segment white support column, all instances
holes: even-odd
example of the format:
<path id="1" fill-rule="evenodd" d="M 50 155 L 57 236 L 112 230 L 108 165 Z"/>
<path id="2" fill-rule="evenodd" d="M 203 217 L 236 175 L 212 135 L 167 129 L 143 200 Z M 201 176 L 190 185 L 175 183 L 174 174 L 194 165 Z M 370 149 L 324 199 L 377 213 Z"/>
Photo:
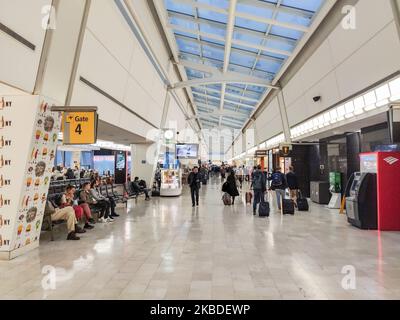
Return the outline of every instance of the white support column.
<path id="1" fill-rule="evenodd" d="M 282 90 L 280 90 L 277 96 L 279 107 L 282 124 L 282 126 L 285 138 L 285 142 L 290 143 L 291 141 L 290 127 L 288 119 L 286 107 Z"/>
<path id="2" fill-rule="evenodd" d="M 131 177 L 132 181 L 135 177 L 145 180 L 150 189 L 153 180 L 154 172 L 154 164 L 151 160 L 157 161 L 157 159 L 149 159 L 148 155 L 153 151 L 151 150 L 156 150 L 157 143 L 152 144 L 141 144 L 131 145 L 132 164 L 131 171 Z"/>
<path id="3" fill-rule="evenodd" d="M 237 0 L 231 0 L 230 2 L 228 18 L 228 23 L 226 28 L 226 32 L 225 51 L 224 57 L 223 74 L 225 74 L 228 70 L 229 65 L 232 46 L 233 31 L 235 24 L 235 17 Z M 223 112 L 224 108 L 224 104 L 226 89 L 226 83 L 222 83 L 221 93 L 220 106 L 220 111 Z M 221 126 L 223 116 L 220 116 L 219 121 L 219 126 Z"/>
<path id="4" fill-rule="evenodd" d="M 47 30 L 35 86 L 34 94 L 46 96 L 56 101 L 57 105 L 69 105 L 76 79 L 76 72 L 79 60 L 84 35 L 90 8 L 91 0 L 72 0 L 68 1 L 54 0 L 55 16 L 51 18 L 56 20 L 56 29 L 51 29 Z"/>
<path id="5" fill-rule="evenodd" d="M 162 119 L 161 118 L 160 128 L 157 133 L 155 130 L 150 136 L 146 137 L 155 141 L 155 142 L 151 144 L 136 144 L 131 145 L 132 164 L 131 169 L 131 179 L 134 179 L 137 175 L 141 179 L 145 180 L 149 188 L 153 186 L 155 172 L 157 167 L 157 164 L 162 145 L 163 139 L 163 129 L 167 120 L 167 118 L 171 97 L 169 92 L 167 92 L 164 103 Z"/>
<path id="6" fill-rule="evenodd" d="M 394 18 L 398 32 L 399 37 L 400 39 L 400 0 L 391 0 L 392 10 L 393 10 Z"/>

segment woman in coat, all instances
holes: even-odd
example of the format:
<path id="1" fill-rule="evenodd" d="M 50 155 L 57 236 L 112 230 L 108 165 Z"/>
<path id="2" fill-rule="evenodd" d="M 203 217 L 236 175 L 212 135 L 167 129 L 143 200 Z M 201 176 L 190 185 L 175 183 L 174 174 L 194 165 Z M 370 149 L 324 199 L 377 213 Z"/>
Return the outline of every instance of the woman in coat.
<path id="1" fill-rule="evenodd" d="M 235 199 L 235 197 L 239 196 L 239 192 L 238 191 L 236 182 L 236 178 L 234 170 L 231 170 L 228 176 L 227 181 L 228 185 L 227 192 L 232 198 L 232 205 L 234 205 Z"/>

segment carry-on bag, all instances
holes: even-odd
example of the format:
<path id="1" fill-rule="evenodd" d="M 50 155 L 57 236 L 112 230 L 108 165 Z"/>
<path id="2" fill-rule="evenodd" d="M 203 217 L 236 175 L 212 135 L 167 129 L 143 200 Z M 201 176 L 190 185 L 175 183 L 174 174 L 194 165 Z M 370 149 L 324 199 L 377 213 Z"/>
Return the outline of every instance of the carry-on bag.
<path id="1" fill-rule="evenodd" d="M 309 206 L 307 198 L 303 197 L 302 192 L 300 191 L 298 191 L 297 204 L 297 209 L 300 211 L 309 211 Z"/>
<path id="2" fill-rule="evenodd" d="M 259 216 L 262 217 L 269 217 L 270 211 L 270 207 L 269 202 L 262 199 L 262 200 L 259 205 Z"/>
<path id="3" fill-rule="evenodd" d="M 229 194 L 225 192 L 223 195 L 222 199 L 225 206 L 231 205 L 232 203 L 232 199 L 230 195 Z"/>
<path id="4" fill-rule="evenodd" d="M 245 196 L 246 202 L 246 204 L 251 204 L 253 195 L 252 194 L 251 192 L 246 192 Z"/>
<path id="5" fill-rule="evenodd" d="M 287 214 L 292 215 L 296 214 L 295 213 L 295 210 L 294 201 L 290 199 L 282 199 L 282 214 L 287 215 Z"/>

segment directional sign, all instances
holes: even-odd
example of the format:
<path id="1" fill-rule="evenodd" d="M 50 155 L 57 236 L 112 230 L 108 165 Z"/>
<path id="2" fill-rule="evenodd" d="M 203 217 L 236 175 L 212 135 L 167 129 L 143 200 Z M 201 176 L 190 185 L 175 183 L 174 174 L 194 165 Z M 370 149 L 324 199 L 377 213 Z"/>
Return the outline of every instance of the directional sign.
<path id="1" fill-rule="evenodd" d="M 92 144 L 96 143 L 97 137 L 97 125 L 98 119 L 96 111 L 68 111 L 64 112 L 63 121 L 63 144 L 73 145 L 78 144 L 76 145 Z"/>

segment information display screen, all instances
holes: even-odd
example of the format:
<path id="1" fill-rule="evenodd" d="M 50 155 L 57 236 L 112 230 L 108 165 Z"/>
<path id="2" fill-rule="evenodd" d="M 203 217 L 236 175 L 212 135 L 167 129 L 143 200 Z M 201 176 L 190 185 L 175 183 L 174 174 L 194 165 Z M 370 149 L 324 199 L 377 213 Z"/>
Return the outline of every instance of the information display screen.
<path id="1" fill-rule="evenodd" d="M 126 166 L 126 162 L 125 153 L 117 153 L 116 158 L 116 169 L 120 170 L 124 170 Z"/>
<path id="2" fill-rule="evenodd" d="M 377 155 L 375 154 L 364 154 L 360 156 L 360 166 L 361 172 L 366 173 L 377 173 Z"/>
<path id="3" fill-rule="evenodd" d="M 100 173 L 101 174 L 105 174 L 108 170 L 112 174 L 116 173 L 115 172 L 115 156 L 109 155 L 111 156 L 94 156 L 93 160 L 94 162 L 94 169 Z"/>
<path id="4" fill-rule="evenodd" d="M 176 147 L 176 158 L 179 159 L 197 159 L 198 157 L 198 153 L 199 145 L 197 144 L 177 144 Z"/>

